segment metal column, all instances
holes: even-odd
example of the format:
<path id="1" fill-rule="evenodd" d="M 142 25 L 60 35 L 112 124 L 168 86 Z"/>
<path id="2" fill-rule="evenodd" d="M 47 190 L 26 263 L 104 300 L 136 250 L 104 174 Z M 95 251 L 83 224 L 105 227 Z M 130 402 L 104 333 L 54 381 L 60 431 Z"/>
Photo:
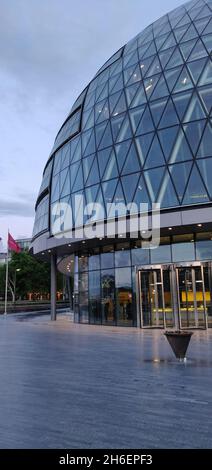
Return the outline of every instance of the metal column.
<path id="1" fill-rule="evenodd" d="M 57 288 L 56 275 L 57 274 L 56 267 L 56 256 L 55 254 L 51 254 L 51 321 L 56 321 L 57 316 L 56 313 L 56 292 Z"/>
<path id="2" fill-rule="evenodd" d="M 179 306 L 177 292 L 179 291 L 179 287 L 177 281 L 176 270 L 175 270 L 173 265 L 171 265 L 170 274 L 171 278 L 171 282 L 172 302 L 172 306 L 174 315 L 175 329 L 180 330 L 181 328 L 180 324 L 179 311 Z"/>

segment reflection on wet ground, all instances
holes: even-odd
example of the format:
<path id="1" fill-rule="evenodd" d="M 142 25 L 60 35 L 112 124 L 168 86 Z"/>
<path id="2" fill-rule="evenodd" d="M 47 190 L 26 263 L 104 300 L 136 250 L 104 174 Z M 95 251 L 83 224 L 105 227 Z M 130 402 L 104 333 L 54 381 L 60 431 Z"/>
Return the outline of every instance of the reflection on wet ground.
<path id="1" fill-rule="evenodd" d="M 186 363 L 180 362 L 175 359 L 168 343 L 161 330 L 147 330 L 81 325 L 73 324 L 71 316 L 62 314 L 58 316 L 58 322 L 49 322 L 49 315 L 29 316 L 8 315 L 8 318 L 0 317 L 0 448 L 144 448 L 211 448 L 212 436 L 212 331 L 196 331 L 189 346 Z"/>

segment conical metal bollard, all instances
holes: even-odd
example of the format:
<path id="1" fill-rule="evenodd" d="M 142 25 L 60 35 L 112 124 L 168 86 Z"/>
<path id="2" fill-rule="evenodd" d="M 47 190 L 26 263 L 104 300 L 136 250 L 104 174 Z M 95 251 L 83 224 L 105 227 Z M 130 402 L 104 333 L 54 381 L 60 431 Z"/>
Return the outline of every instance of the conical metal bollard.
<path id="1" fill-rule="evenodd" d="M 175 357 L 181 360 L 185 360 L 186 354 L 191 337 L 193 333 L 194 332 L 186 331 L 182 331 L 178 330 L 180 331 L 166 331 L 164 334 L 166 337 L 175 355 Z"/>

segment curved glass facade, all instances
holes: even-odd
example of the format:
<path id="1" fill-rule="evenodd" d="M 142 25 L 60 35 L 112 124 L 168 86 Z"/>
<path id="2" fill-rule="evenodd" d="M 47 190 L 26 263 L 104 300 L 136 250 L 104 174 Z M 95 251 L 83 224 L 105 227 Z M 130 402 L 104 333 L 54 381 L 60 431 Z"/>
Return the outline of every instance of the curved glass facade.
<path id="1" fill-rule="evenodd" d="M 148 203 L 150 208 L 154 202 L 159 202 L 163 213 L 198 207 L 209 208 L 212 201 L 212 145 L 212 0 L 193 0 L 164 16 L 149 26 L 113 55 L 102 67 L 74 104 L 68 117 L 57 135 L 44 175 L 37 203 L 37 210 L 33 234 L 35 238 L 45 231 L 51 236 L 55 215 L 51 218 L 52 208 L 57 203 L 68 203 L 72 210 L 72 220 L 66 230 L 80 225 L 75 217 L 75 195 L 82 195 L 85 204 L 98 202 L 102 205 L 103 212 L 96 214 L 96 221 L 111 218 L 107 210 L 107 203 Z M 79 321 L 135 325 L 138 321 L 136 315 L 136 266 L 212 259 L 210 229 L 201 239 L 191 226 L 199 221 L 194 219 L 183 233 L 175 234 L 183 240 L 166 237 L 157 250 L 148 251 L 134 246 L 130 240 L 128 245 L 102 243 L 96 255 L 92 250 L 88 252 L 72 247 L 77 253 L 75 268 L 75 298 L 76 310 Z M 89 218 L 84 215 L 83 223 Z M 157 302 L 161 299 L 158 293 Z M 196 274 L 192 272 L 193 280 Z"/>
<path id="2" fill-rule="evenodd" d="M 74 194 L 83 194 L 85 203 L 93 201 L 103 203 L 104 209 L 107 202 L 146 202 L 150 204 L 156 201 L 164 208 L 210 202 L 212 197 L 212 181 L 208 176 L 212 167 L 211 139 L 212 135 L 211 119 L 212 95 L 212 64 L 211 59 L 212 43 L 211 0 L 188 3 L 155 22 L 132 40 L 109 60 L 81 95 L 72 109 L 71 117 L 67 120 L 57 136 L 53 150 L 61 147 L 53 154 L 54 164 L 51 191 L 51 203 L 58 201 L 68 201 L 72 207 Z M 64 146 L 60 145 L 73 135 L 77 135 Z"/>

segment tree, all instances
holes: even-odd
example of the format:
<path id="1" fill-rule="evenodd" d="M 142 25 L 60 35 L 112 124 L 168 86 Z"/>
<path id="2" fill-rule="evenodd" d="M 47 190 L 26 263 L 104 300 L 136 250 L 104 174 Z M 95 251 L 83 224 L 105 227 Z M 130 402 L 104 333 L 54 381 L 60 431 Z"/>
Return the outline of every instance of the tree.
<path id="1" fill-rule="evenodd" d="M 22 299 L 26 298 L 28 293 L 33 293 L 48 294 L 50 291 L 50 266 L 48 263 L 39 261 L 33 257 L 26 251 L 23 251 L 19 253 L 12 253 L 12 257 L 9 263 L 9 272 L 8 287 L 14 301 L 14 290 L 16 290 L 16 296 Z M 5 287 L 5 269 L 6 269 L 5 265 L 0 267 L 0 274 L 1 296 L 4 291 Z"/>

